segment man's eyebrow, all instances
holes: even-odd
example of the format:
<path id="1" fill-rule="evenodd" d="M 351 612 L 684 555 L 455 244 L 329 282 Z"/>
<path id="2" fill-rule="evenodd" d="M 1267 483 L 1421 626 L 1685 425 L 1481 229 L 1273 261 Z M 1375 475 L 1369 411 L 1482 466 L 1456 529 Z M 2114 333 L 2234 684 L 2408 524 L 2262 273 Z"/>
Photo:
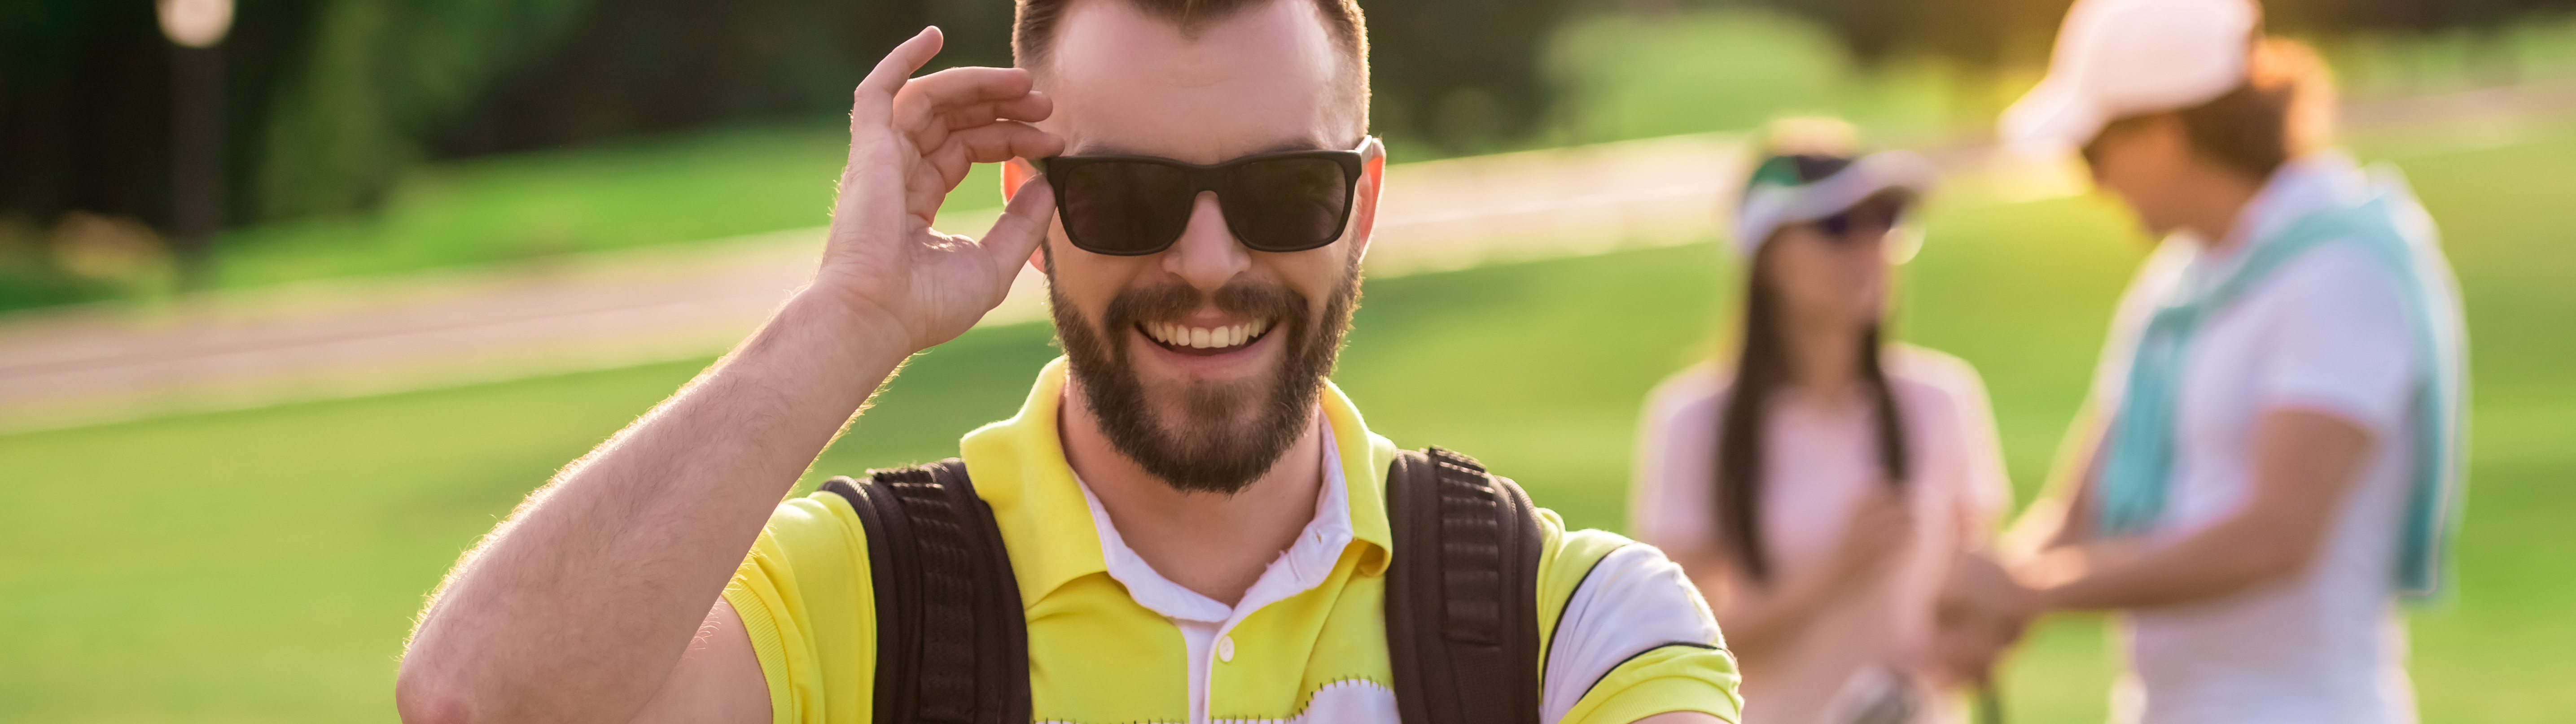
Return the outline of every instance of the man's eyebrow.
<path id="1" fill-rule="evenodd" d="M 1158 158 L 1167 158 L 1157 154 L 1112 143 L 1085 144 L 1077 149 L 1069 149 L 1065 156 L 1138 156 Z M 1255 155 L 1299 151 L 1328 150 L 1342 150 L 1310 138 L 1281 140 L 1243 155 Z"/>

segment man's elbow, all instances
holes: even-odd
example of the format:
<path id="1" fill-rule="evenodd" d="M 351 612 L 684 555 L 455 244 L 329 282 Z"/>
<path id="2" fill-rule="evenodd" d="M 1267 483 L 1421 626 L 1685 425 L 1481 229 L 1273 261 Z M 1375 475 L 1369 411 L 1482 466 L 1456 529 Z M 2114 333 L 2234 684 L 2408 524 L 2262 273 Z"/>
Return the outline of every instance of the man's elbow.
<path id="1" fill-rule="evenodd" d="M 396 681 L 395 701 L 398 715 L 405 724 L 471 724 L 475 719 L 470 697 L 453 677 L 434 674 L 407 656 Z"/>
<path id="2" fill-rule="evenodd" d="M 494 707 L 495 697 L 504 693 L 490 690 L 490 680 L 477 681 L 471 658 L 441 645 L 434 632 L 426 630 L 416 637 L 402 658 L 395 685 L 395 703 L 398 716 L 407 724 L 470 724 L 502 717 L 490 716 L 492 712 L 509 710 L 506 706 Z"/>

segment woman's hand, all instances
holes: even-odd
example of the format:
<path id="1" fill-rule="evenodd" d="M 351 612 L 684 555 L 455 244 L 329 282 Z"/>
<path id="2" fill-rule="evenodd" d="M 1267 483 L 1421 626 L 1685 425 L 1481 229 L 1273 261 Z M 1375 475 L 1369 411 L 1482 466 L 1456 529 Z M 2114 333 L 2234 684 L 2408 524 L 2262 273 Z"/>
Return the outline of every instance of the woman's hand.
<path id="1" fill-rule="evenodd" d="M 1891 485 L 1879 485 L 1854 506 L 1843 537 L 1831 560 L 1827 573 L 1830 588 L 1837 592 L 1845 592 L 1863 585 L 1876 577 L 1914 543 L 1917 523 L 1905 497 Z"/>

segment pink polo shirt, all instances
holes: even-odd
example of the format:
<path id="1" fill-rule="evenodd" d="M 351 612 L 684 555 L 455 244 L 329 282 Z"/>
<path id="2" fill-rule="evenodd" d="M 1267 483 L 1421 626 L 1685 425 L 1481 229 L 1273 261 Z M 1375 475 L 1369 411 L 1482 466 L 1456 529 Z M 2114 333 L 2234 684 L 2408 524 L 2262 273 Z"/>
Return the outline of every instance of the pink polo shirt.
<path id="1" fill-rule="evenodd" d="M 1985 390 L 1974 369 L 1956 358 L 1911 346 L 1889 345 L 1884 364 L 1908 436 L 1911 474 L 1905 491 L 1917 524 L 1917 539 L 1877 582 L 1832 605 L 1779 654 L 1745 664 L 1746 721 L 1758 724 L 1825 724 L 1840 720 L 1856 687 L 1888 670 L 1920 676 L 1926 670 L 1935 601 L 1955 551 L 1984 536 L 2009 502 L 2009 488 Z M 1828 410 L 1785 390 L 1773 402 L 1765 441 L 1767 470 L 1761 511 L 1766 548 L 1777 577 L 1825 565 L 1842 539 L 1853 508 L 1863 495 L 1883 484 L 1872 415 L 1864 405 Z M 1636 539 L 1670 551 L 1715 551 L 1719 543 L 1711 492 L 1719 412 L 1732 378 L 1706 363 L 1670 377 L 1652 392 L 1640 429 L 1629 520 Z M 1957 721 L 1963 712 L 1954 703 L 1932 706 L 1933 721 Z M 1733 589 L 1752 585 L 1739 575 L 1729 581 Z"/>

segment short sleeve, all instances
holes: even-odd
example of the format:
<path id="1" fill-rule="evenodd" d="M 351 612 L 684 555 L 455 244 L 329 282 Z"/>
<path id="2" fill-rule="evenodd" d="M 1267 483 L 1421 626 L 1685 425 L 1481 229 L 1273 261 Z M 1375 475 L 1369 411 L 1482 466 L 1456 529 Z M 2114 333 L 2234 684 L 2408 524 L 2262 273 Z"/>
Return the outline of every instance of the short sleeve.
<path id="1" fill-rule="evenodd" d="M 784 502 L 778 507 L 722 596 L 741 617 L 769 688 L 774 721 L 781 723 L 865 724 L 872 716 L 871 687 L 874 680 L 875 624 L 865 536 L 853 511 L 837 494 L 821 493 Z"/>
<path id="2" fill-rule="evenodd" d="M 1929 409 L 1905 411 L 1910 423 L 1923 426 L 1916 437 L 1938 448 L 1919 451 L 1916 456 L 1937 468 L 1928 472 L 1940 482 L 1960 520 L 1988 527 L 2010 508 L 2012 494 L 1988 394 L 1979 374 L 1964 360 L 1933 350 L 1907 345 L 1898 345 L 1895 369 L 1910 389 L 1925 394 Z M 1988 531 L 1981 529 L 1970 533 L 1981 536 Z"/>
<path id="3" fill-rule="evenodd" d="M 1720 385 L 1714 368 L 1704 365 L 1680 372 L 1662 383 L 1650 395 L 1640 420 L 1629 497 L 1629 531 L 1637 540 L 1674 551 L 1714 546 L 1715 534 L 1706 511 L 1710 509 L 1717 407 Z"/>
<path id="4" fill-rule="evenodd" d="M 2418 364 L 2404 290 L 2395 274 L 2363 249 L 2348 245 L 2330 245 L 2310 252 L 2277 271 L 2274 280 L 2246 297 L 2244 304 L 2276 310 L 2267 323 L 2266 344 L 2271 345 L 2257 374 L 2256 393 L 2263 408 L 2297 407 L 2317 410 L 2349 419 L 2384 438 L 2401 428 L 2412 401 L 2412 385 Z"/>
<path id="5" fill-rule="evenodd" d="M 1737 674 L 1709 609 L 1680 568 L 1650 546 L 1625 544 L 1600 557 L 1568 599 L 1548 645 L 1542 688 L 1542 721 L 1620 724 L 1665 711 L 1703 711 L 1734 722 L 1741 703 L 1736 694 Z M 1581 532 L 1606 539 L 1608 534 Z"/>
<path id="6" fill-rule="evenodd" d="M 1964 466 L 1963 504 L 1976 520 L 1989 525 L 2008 513 L 2012 503 L 2012 492 L 1989 396 L 1980 376 L 1964 362 L 1956 362 L 1956 373 L 1945 381 L 1945 389 L 1953 400 Z"/>
<path id="7" fill-rule="evenodd" d="M 1675 644 L 1652 649 L 1626 661 L 1600 679 L 1560 722 L 1567 724 L 1627 724 L 1653 715 L 1680 711 L 1703 712 L 1730 723 L 1741 721 L 1742 698 L 1738 692 L 1740 677 L 1732 654 L 1722 649 Z"/>

